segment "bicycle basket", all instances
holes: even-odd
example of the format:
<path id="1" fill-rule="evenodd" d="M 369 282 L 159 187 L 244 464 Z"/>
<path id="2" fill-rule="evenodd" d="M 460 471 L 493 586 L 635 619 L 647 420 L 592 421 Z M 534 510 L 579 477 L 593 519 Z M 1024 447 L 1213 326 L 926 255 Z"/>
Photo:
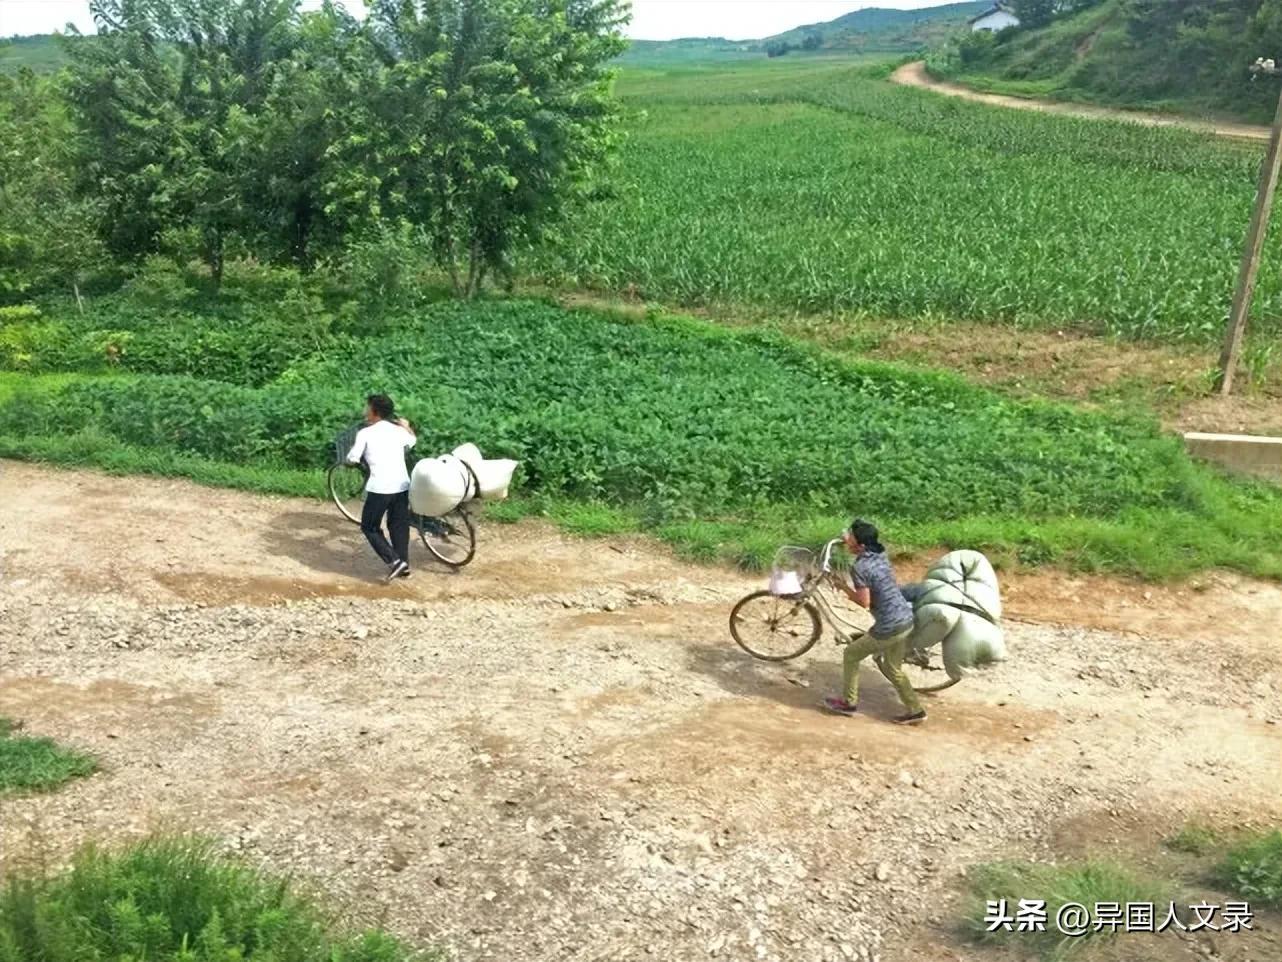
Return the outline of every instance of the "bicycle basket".
<path id="1" fill-rule="evenodd" d="M 814 552 L 808 549 L 794 546 L 784 546 L 777 551 L 772 566 L 769 588 L 772 594 L 783 596 L 803 594 L 808 584 L 816 574 L 816 558 Z"/>
<path id="2" fill-rule="evenodd" d="M 341 463 L 345 461 L 354 444 L 357 433 L 365 426 L 361 421 L 354 424 L 335 438 L 333 445 L 336 463 Z"/>

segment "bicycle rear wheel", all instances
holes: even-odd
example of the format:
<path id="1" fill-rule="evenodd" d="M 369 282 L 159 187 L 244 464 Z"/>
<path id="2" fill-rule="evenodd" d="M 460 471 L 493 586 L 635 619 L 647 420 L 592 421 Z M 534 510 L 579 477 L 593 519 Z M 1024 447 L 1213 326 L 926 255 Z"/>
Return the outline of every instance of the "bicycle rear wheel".
<path id="1" fill-rule="evenodd" d="M 766 661 L 777 662 L 786 661 L 803 655 L 815 645 L 822 633 L 822 625 L 819 613 L 811 602 L 776 596 L 766 589 L 744 597 L 732 609 L 729 622 L 731 635 L 740 647 L 755 658 Z"/>
<path id="2" fill-rule="evenodd" d="M 440 518 L 419 517 L 417 521 L 421 540 L 425 548 L 441 563 L 456 569 L 466 566 L 474 558 L 476 543 L 475 525 L 470 513 L 462 507 Z"/>
<path id="3" fill-rule="evenodd" d="M 356 524 L 360 524 L 365 494 L 365 486 L 369 476 L 369 469 L 365 464 L 351 465 L 339 461 L 330 467 L 327 474 L 327 486 L 330 497 L 344 517 L 349 521 Z"/>
<path id="4" fill-rule="evenodd" d="M 941 667 L 935 664 L 930 653 L 924 653 L 916 658 L 908 657 L 903 661 L 902 669 L 915 691 L 920 694 L 932 694 L 946 690 L 957 684 L 960 679 L 951 679 Z"/>

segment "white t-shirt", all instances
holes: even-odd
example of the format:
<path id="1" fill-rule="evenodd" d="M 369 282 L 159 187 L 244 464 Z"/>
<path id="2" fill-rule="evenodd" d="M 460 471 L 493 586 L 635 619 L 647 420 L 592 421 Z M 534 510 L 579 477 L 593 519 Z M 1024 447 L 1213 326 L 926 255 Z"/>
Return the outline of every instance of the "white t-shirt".
<path id="1" fill-rule="evenodd" d="M 394 494 L 409 490 L 410 485 L 409 476 L 406 465 L 405 452 L 416 443 L 416 437 L 411 432 L 392 422 L 381 420 L 360 430 L 347 457 L 348 463 L 357 464 L 363 457 L 371 470 L 365 489 L 368 493 Z"/>

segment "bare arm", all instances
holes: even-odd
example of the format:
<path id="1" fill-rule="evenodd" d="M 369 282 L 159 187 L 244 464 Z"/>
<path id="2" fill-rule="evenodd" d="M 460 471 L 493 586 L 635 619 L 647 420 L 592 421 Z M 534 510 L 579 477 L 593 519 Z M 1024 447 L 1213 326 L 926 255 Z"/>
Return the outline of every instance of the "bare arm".
<path id="1" fill-rule="evenodd" d="M 834 573 L 832 580 L 834 585 L 845 594 L 856 604 L 866 609 L 870 608 L 870 590 L 866 587 L 852 587 L 841 575 Z"/>

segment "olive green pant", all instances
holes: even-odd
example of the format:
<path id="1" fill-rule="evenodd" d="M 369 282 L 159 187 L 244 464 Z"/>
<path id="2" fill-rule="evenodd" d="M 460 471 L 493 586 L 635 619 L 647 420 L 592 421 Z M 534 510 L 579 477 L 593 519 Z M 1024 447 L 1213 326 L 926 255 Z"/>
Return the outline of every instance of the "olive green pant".
<path id="1" fill-rule="evenodd" d="M 901 668 L 906 652 L 906 643 L 914 628 L 910 626 L 898 634 L 884 638 L 876 638 L 869 634 L 853 641 L 846 647 L 843 663 L 844 698 L 848 704 L 857 705 L 860 665 L 867 657 L 872 656 L 884 677 L 893 685 L 901 701 L 911 714 L 922 710 L 922 705 L 909 680 Z"/>

